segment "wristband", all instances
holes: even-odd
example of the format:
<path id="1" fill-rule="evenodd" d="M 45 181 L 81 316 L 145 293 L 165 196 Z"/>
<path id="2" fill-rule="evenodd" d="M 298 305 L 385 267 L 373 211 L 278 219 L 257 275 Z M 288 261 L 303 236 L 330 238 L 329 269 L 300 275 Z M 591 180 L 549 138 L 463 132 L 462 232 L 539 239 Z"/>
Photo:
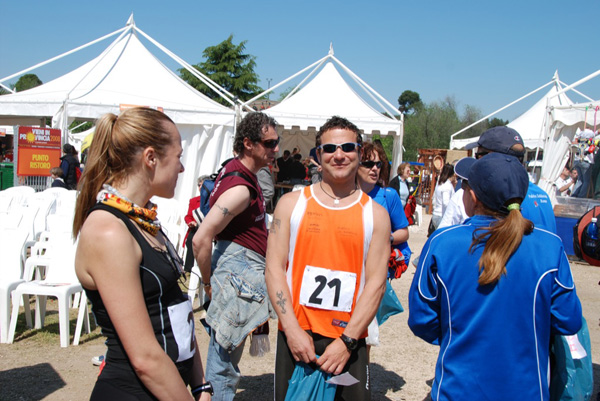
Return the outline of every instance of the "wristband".
<path id="1" fill-rule="evenodd" d="M 211 286 L 210 282 L 206 283 L 207 282 L 202 281 L 202 285 L 205 287 L 211 287 Z"/>
<path id="2" fill-rule="evenodd" d="M 196 396 L 198 394 L 204 392 L 208 392 L 212 397 L 213 393 L 213 388 L 210 382 L 206 382 L 196 387 L 192 388 L 191 393 L 192 391 L 192 395 Z"/>

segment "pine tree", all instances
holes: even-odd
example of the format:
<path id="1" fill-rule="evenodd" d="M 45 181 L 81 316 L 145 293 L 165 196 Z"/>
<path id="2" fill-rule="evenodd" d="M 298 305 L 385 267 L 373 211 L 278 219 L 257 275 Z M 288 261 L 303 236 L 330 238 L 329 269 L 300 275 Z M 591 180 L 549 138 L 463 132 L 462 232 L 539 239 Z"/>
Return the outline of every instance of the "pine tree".
<path id="1" fill-rule="evenodd" d="M 245 49 L 247 41 L 242 41 L 237 45 L 233 43 L 233 34 L 229 38 L 220 43 L 215 46 L 208 47 L 203 51 L 203 55 L 206 61 L 200 63 L 193 66 L 216 83 L 241 100 L 246 101 L 263 91 L 257 84 L 259 80 L 258 74 L 254 70 L 256 66 L 255 56 L 245 53 Z M 227 106 L 231 105 L 223 99 L 215 92 L 185 69 L 179 69 L 180 77 L 189 84 L 210 98 Z"/>

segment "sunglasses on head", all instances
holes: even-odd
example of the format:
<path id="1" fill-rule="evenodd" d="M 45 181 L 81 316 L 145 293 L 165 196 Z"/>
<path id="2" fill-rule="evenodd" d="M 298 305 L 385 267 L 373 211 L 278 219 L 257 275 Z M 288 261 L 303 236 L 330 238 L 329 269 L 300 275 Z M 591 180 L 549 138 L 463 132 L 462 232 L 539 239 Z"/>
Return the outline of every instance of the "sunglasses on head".
<path id="1" fill-rule="evenodd" d="M 360 144 L 351 142 L 346 142 L 348 143 L 338 144 L 323 144 L 319 146 L 319 150 L 320 149 L 325 153 L 335 153 L 338 147 L 342 149 L 343 152 L 348 153 L 353 151 L 358 147 L 360 147 Z"/>
<path id="2" fill-rule="evenodd" d="M 261 141 L 261 142 L 264 147 L 269 149 L 273 149 L 278 146 L 279 143 L 281 138 L 279 138 L 275 139 L 265 140 Z"/>
<path id="3" fill-rule="evenodd" d="M 364 161 L 360 163 L 360 165 L 368 169 L 372 169 L 375 165 L 377 168 L 377 169 L 381 169 L 382 165 L 382 161 L 376 161 L 378 162 L 372 161 Z"/>

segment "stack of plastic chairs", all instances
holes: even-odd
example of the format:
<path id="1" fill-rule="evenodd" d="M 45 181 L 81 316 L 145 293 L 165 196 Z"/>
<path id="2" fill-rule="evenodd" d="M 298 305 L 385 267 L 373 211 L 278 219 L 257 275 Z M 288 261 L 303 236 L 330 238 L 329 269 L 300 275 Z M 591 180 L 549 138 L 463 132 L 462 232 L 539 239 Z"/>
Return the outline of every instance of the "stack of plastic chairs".
<path id="1" fill-rule="evenodd" d="M 183 223 L 184 219 L 181 213 L 179 202 L 175 199 L 170 199 L 158 197 L 155 196 L 150 200 L 157 205 L 158 218 L 161 224 L 161 228 L 175 247 L 177 253 L 181 256 L 183 252 L 183 240 L 188 227 Z"/>
<path id="2" fill-rule="evenodd" d="M 28 231 L 20 228 L 5 228 L 0 228 L 0 343 L 6 343 L 9 325 L 9 319 L 11 304 L 11 294 L 18 285 L 24 282 L 23 277 L 23 263 L 25 256 L 25 246 L 28 235 Z M 25 304 L 25 311 L 29 313 L 29 304 Z M 31 318 L 29 317 L 27 324 L 31 327 Z M 20 303 L 17 298 L 17 308 Z"/>
<path id="3" fill-rule="evenodd" d="M 37 244 L 32 247 L 32 255 L 27 259 L 23 277 L 26 281 L 18 285 L 12 294 L 13 306 L 7 342 L 12 343 L 14 339 L 19 309 L 19 299 L 24 296 L 24 303 L 28 303 L 28 296 L 35 295 L 37 300 L 36 305 L 36 328 L 43 328 L 47 296 L 56 297 L 58 301 L 60 340 L 61 347 L 68 347 L 70 335 L 69 320 L 69 309 L 73 295 L 82 293 L 83 289 L 75 274 L 74 262 L 76 245 L 67 233 L 54 233 L 50 234 L 44 233 Z M 83 295 L 80 305 L 80 311 L 77 325 L 79 329 L 84 323 L 89 331 L 89 323 L 87 309 L 87 301 Z M 76 333 L 74 344 L 78 343 L 79 333 Z M 29 314 L 26 308 L 25 313 Z"/>

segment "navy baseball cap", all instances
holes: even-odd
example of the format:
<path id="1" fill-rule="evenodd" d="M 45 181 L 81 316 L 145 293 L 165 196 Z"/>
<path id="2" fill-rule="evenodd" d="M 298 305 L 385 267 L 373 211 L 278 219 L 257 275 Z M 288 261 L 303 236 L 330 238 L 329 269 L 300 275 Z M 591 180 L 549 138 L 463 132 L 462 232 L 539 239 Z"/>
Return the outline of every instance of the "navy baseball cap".
<path id="1" fill-rule="evenodd" d="M 506 126 L 497 126 L 487 130 L 480 136 L 478 141 L 469 144 L 464 148 L 468 150 L 477 147 L 483 147 L 493 152 L 497 152 L 511 155 L 519 157 L 524 155 L 524 147 L 522 152 L 516 152 L 510 149 L 513 146 L 519 144 L 524 146 L 523 140 L 520 134 L 515 130 Z"/>
<path id="2" fill-rule="evenodd" d="M 522 201 L 525 197 L 527 193 L 529 184 L 528 175 L 525 169 L 516 157 L 499 153 L 490 153 L 475 161 L 471 166 L 467 174 L 468 185 L 475 193 L 478 199 L 486 206 L 492 210 L 507 213 L 506 204 L 508 200 L 517 198 Z"/>
<path id="3" fill-rule="evenodd" d="M 467 176 L 470 169 L 473 163 L 475 163 L 476 159 L 471 157 L 466 157 L 461 159 L 460 159 L 456 164 L 454 168 L 455 174 L 464 180 L 468 180 Z"/>

